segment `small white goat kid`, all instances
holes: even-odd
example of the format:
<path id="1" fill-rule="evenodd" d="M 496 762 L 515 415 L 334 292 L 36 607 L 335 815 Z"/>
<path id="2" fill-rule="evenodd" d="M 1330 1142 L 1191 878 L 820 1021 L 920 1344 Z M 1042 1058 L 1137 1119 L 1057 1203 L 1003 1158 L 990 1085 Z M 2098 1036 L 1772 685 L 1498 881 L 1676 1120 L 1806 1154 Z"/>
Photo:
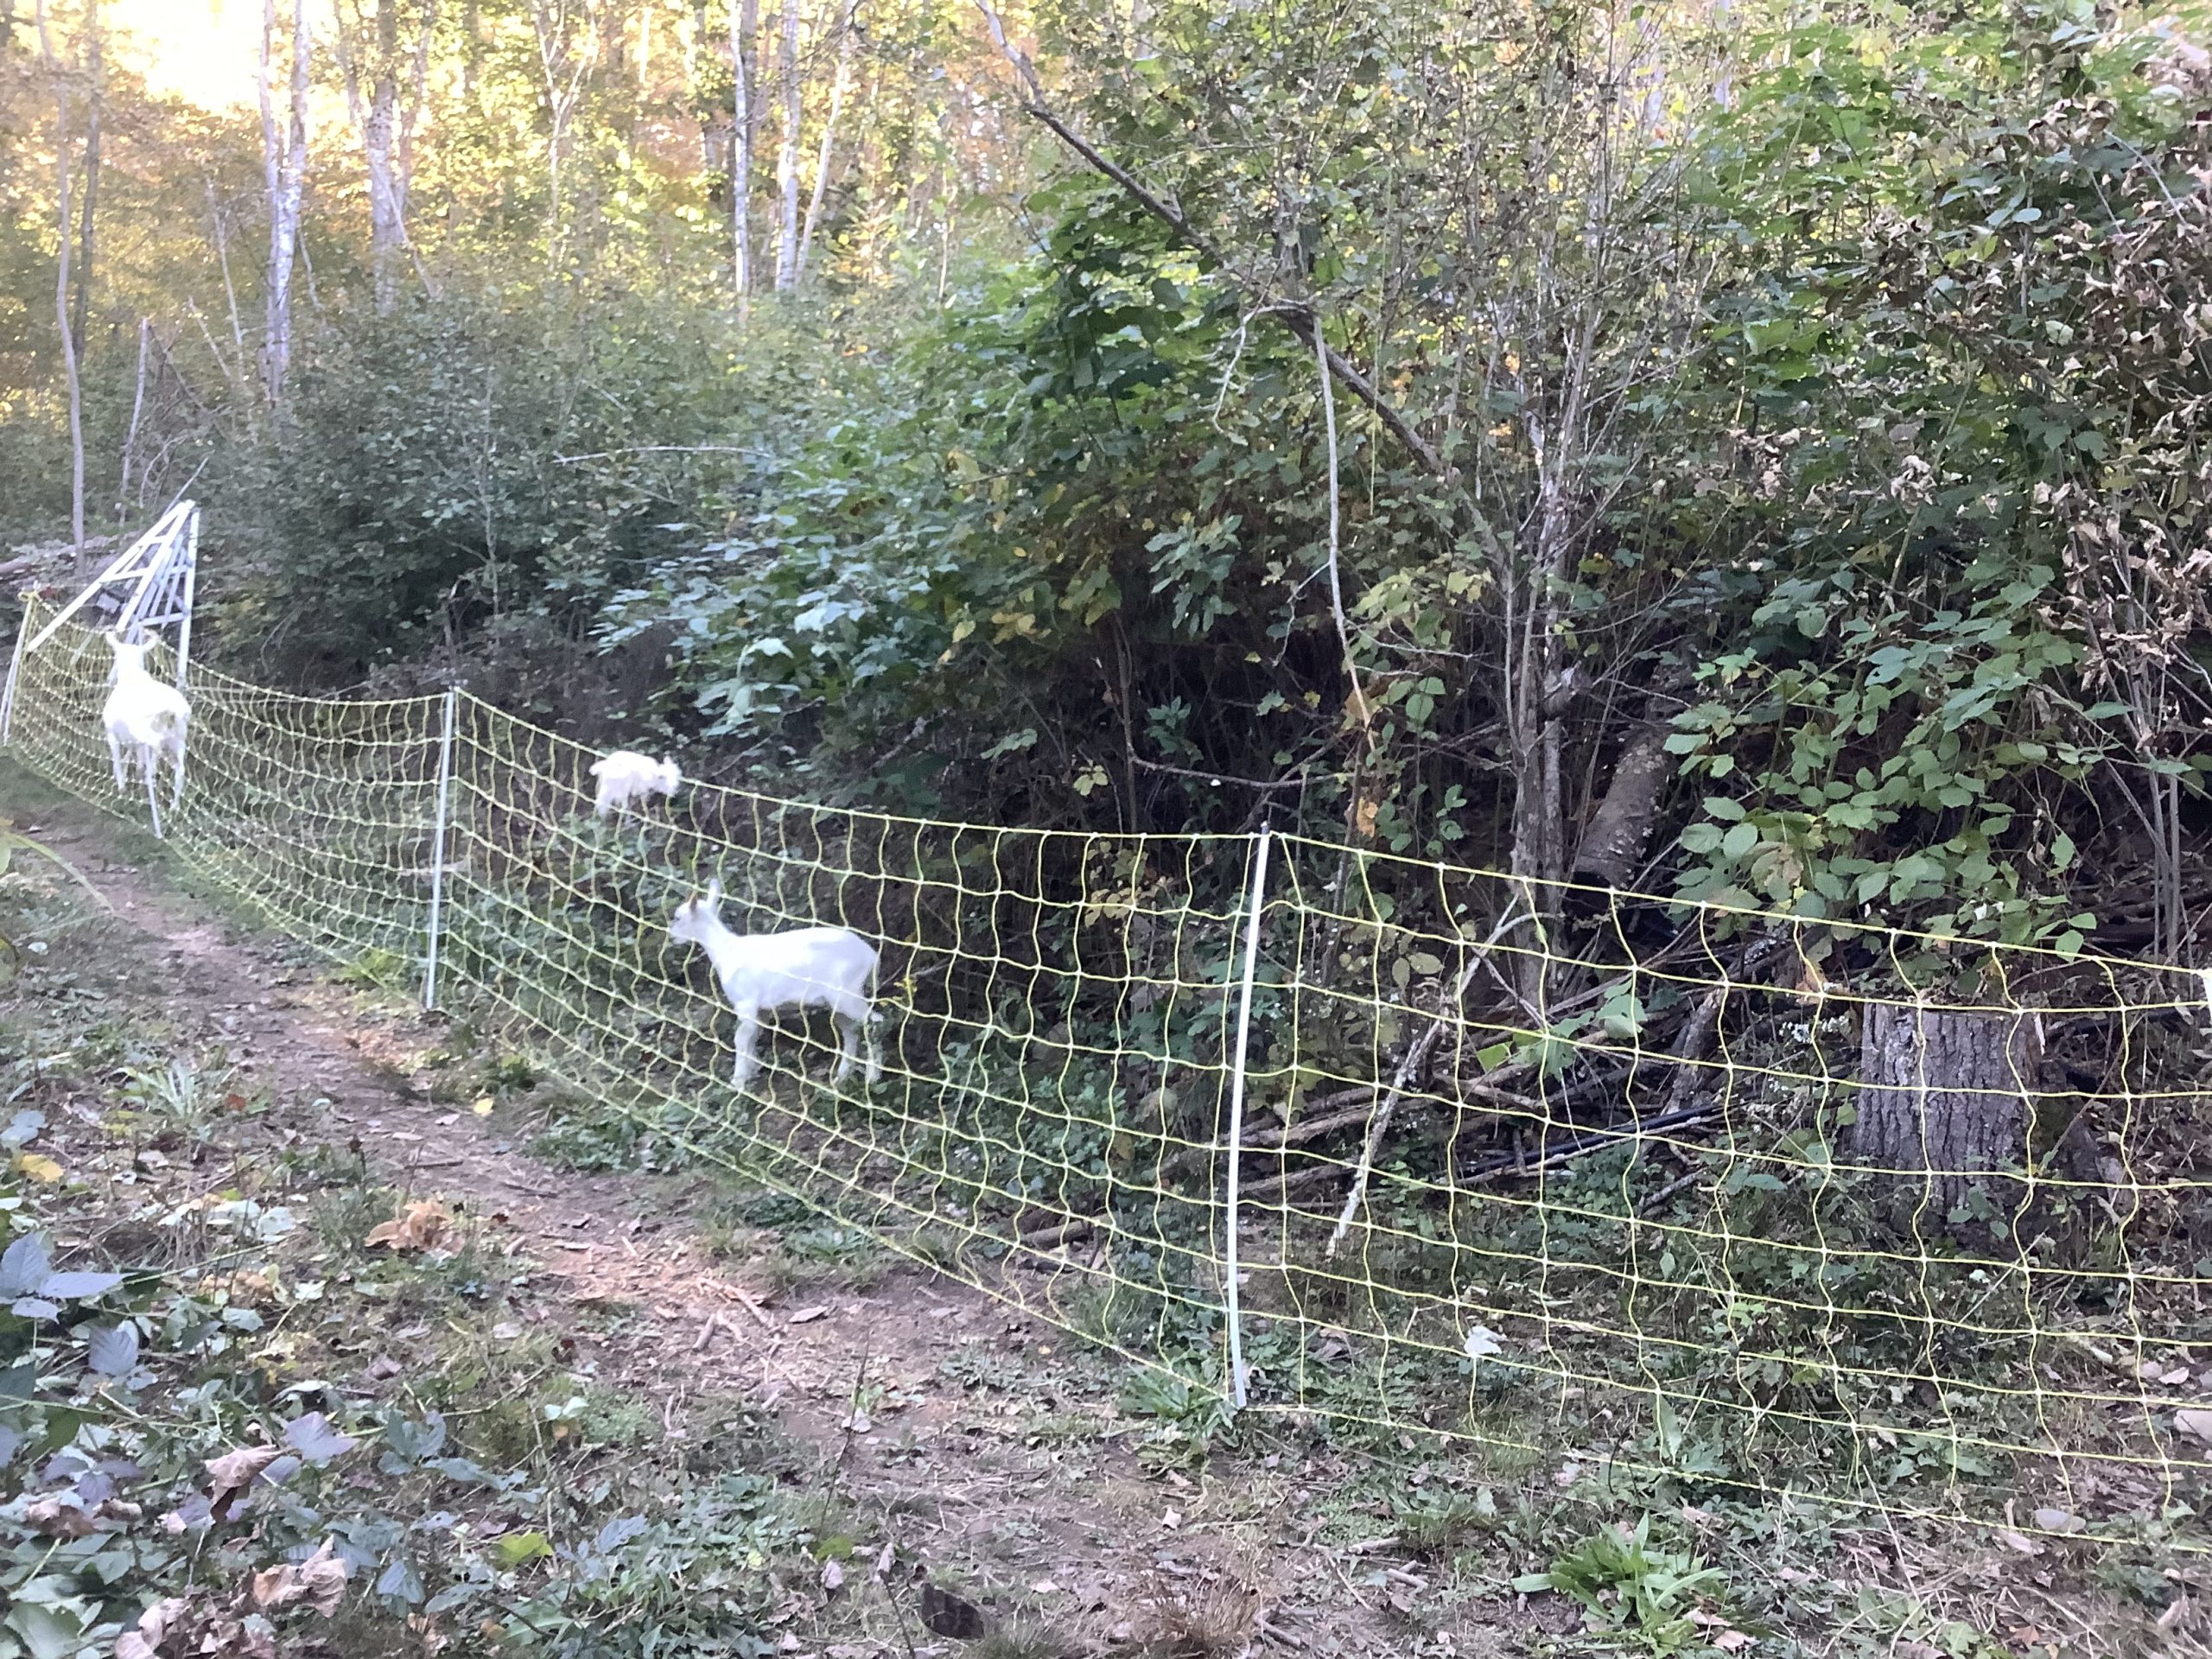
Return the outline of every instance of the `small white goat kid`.
<path id="1" fill-rule="evenodd" d="M 176 688 L 155 679 L 144 665 L 151 641 L 129 643 L 112 632 L 106 636 L 114 653 L 113 688 L 105 703 L 102 715 L 118 791 L 127 791 L 126 753 L 144 776 L 154 833 L 158 839 L 162 833 L 156 788 L 156 774 L 162 758 L 172 758 L 175 772 L 172 809 L 180 803 L 184 779 L 185 747 L 190 706 Z"/>
<path id="2" fill-rule="evenodd" d="M 626 816 L 634 803 L 652 796 L 671 797 L 683 779 L 673 760 L 655 760 L 644 754 L 620 749 L 601 758 L 589 768 L 590 774 L 598 780 L 594 806 L 595 815 L 603 817 L 612 810 Z"/>
<path id="3" fill-rule="evenodd" d="M 875 948 L 848 929 L 817 926 L 769 934 L 738 934 L 720 920 L 721 883 L 711 882 L 705 894 L 685 901 L 674 912 L 668 930 L 672 939 L 700 944 L 707 952 L 723 991 L 738 1015 L 734 1083 L 742 1090 L 759 1068 L 755 1055 L 761 1014 L 781 1007 L 817 1006 L 830 1008 L 842 1033 L 841 1057 L 833 1080 L 842 1081 L 852 1070 L 864 1028 L 868 1038 L 867 1082 L 873 1086 L 881 1077 L 872 1024 L 871 986 L 879 957 Z"/>

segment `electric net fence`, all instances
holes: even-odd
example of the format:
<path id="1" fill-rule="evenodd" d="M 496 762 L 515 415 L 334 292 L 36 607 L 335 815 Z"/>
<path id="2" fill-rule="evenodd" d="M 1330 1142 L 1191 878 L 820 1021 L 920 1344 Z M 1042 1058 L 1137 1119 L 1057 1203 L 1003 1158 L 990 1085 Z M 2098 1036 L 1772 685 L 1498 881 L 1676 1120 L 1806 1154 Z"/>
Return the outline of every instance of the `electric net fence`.
<path id="1" fill-rule="evenodd" d="M 2209 986 L 2185 969 L 1520 880 L 1293 836 L 1113 836 L 938 823 L 697 784 L 631 817 L 594 817 L 589 752 L 465 694 L 359 702 L 293 696 L 195 669 L 187 790 L 164 826 L 179 857 L 289 935 L 359 973 L 410 988 L 532 1058 L 584 1112 L 741 1170 L 936 1269 L 1237 1408 L 1420 1446 L 1440 1437 L 1503 1478 L 1604 1474 L 1762 1501 L 2212 1548 L 2201 1525 L 2212 1466 L 2212 1189 Z M 782 1015 L 745 1090 L 730 1083 L 733 1020 L 702 957 L 667 938 L 670 912 L 714 880 L 739 932 L 834 924 L 877 944 L 880 1083 L 832 1082 L 829 1023 Z M 69 625 L 18 659 L 9 738 L 15 755 L 64 790 L 127 818 L 143 806 L 114 788 L 99 717 L 111 655 L 100 635 Z"/>

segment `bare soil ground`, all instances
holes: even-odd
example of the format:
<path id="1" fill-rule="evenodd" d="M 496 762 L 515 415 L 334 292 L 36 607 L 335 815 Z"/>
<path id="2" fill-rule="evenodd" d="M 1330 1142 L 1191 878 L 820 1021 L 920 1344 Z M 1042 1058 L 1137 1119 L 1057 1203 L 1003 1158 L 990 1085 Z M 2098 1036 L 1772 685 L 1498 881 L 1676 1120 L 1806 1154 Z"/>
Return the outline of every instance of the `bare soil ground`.
<path id="1" fill-rule="evenodd" d="M 569 1334 L 603 1384 L 652 1402 L 672 1438 L 701 1432 L 702 1404 L 735 1397 L 772 1414 L 788 1437 L 817 1450 L 826 1480 L 1001 1621 L 1034 1620 L 1094 1650 L 1167 1638 L 1196 1656 L 1267 1644 L 1329 1655 L 1440 1655 L 1491 1650 L 1503 1637 L 1463 1628 L 1437 1595 L 1438 1567 L 1396 1548 L 1384 1514 L 1363 1516 L 1345 1494 L 1355 1471 L 1337 1454 L 1278 1447 L 1147 1473 L 1130 1449 L 1144 1424 L 1118 1413 L 1105 1368 L 1069 1352 L 1071 1340 L 963 1286 L 903 1264 L 798 1282 L 772 1250 L 704 1238 L 691 1215 L 708 1187 L 700 1175 L 582 1174 L 531 1156 L 527 1103 L 478 1110 L 436 1097 L 442 1021 L 330 982 L 297 950 L 228 920 L 135 860 L 114 825 L 76 803 L 42 801 L 31 830 L 86 876 L 143 944 L 124 983 L 134 1011 L 173 1028 L 181 1045 L 218 1047 L 276 1104 L 253 1132 L 354 1148 L 410 1194 L 448 1203 L 504 1249 L 533 1262 L 531 1317 Z M 830 1656 L 849 1659 L 880 1650 L 862 1644 Z M 382 1334 L 360 1333 L 365 1363 Z"/>

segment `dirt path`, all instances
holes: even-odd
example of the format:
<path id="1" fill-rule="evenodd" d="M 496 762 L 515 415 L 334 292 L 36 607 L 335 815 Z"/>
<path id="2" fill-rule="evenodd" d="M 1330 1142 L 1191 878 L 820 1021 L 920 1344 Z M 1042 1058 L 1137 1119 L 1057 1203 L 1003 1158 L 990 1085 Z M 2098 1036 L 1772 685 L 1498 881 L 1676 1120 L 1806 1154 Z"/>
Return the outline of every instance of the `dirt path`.
<path id="1" fill-rule="evenodd" d="M 1231 1626 L 1181 1649 L 1199 1659 L 1275 1644 L 1323 1654 L 1446 1655 L 1473 1650 L 1416 1600 L 1435 1568 L 1395 1559 L 1388 1538 L 1315 1543 L 1344 1519 L 1343 1470 L 1286 1451 L 1149 1477 L 1129 1449 L 1145 1425 L 1118 1415 L 1105 1376 L 1065 1356 L 1066 1338 L 963 1285 L 902 1265 L 866 1284 L 778 1284 L 755 1263 L 718 1261 L 683 1211 L 702 1189 L 696 1176 L 581 1174 L 530 1156 L 529 1128 L 508 1108 L 485 1116 L 435 1099 L 426 1058 L 442 1039 L 440 1020 L 394 1011 L 327 982 L 291 946 L 224 924 L 156 874 L 120 857 L 111 825 L 73 801 L 45 808 L 36 831 L 87 876 L 149 946 L 137 977 L 186 1044 L 226 1048 L 237 1069 L 270 1093 L 286 1129 L 306 1140 L 356 1147 L 397 1185 L 454 1205 L 497 1243 L 536 1262 L 534 1317 L 559 1325 L 604 1382 L 653 1402 L 671 1436 L 697 1432 L 716 1399 L 747 1402 L 818 1457 L 823 1475 L 934 1567 L 950 1570 L 996 1615 L 1037 1618 L 1099 1649 L 1190 1624 Z M 1351 1516 L 1355 1532 L 1388 1529 Z"/>

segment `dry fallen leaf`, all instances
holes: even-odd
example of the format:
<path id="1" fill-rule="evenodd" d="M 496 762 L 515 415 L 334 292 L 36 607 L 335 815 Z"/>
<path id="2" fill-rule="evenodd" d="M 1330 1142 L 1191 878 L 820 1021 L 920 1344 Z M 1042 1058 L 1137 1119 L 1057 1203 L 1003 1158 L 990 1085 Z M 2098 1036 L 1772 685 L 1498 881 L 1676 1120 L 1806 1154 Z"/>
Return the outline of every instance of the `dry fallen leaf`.
<path id="1" fill-rule="evenodd" d="M 265 1446 L 247 1447 L 206 1461 L 204 1465 L 211 1479 L 210 1506 L 219 1515 L 228 1499 L 251 1486 L 257 1477 L 282 1454 L 280 1447 Z"/>
<path id="2" fill-rule="evenodd" d="M 51 1158 L 39 1154 L 22 1153 L 16 1159 L 16 1166 L 23 1173 L 43 1185 L 54 1185 L 59 1183 L 64 1173 L 61 1164 Z"/>
<path id="3" fill-rule="evenodd" d="M 369 1232 L 365 1243 L 371 1247 L 384 1246 L 397 1251 L 430 1250 L 441 1248 L 452 1230 L 454 1217 L 450 1210 L 434 1200 L 421 1200 L 410 1205 L 403 1214 L 378 1225 Z"/>
<path id="4" fill-rule="evenodd" d="M 824 1318 L 830 1310 L 825 1306 L 817 1305 L 794 1310 L 787 1316 L 787 1323 L 794 1325 L 812 1322 Z"/>
<path id="5" fill-rule="evenodd" d="M 65 1503 L 56 1496 L 32 1502 L 24 1511 L 24 1522 L 32 1530 L 44 1535 L 65 1541 L 83 1538 L 98 1529 L 94 1512 L 77 1505 Z"/>
<path id="6" fill-rule="evenodd" d="M 156 1651 L 170 1630 L 188 1606 L 186 1599 L 168 1597 L 143 1612 L 136 1628 L 118 1639 L 115 1659 L 156 1659 Z"/>
<path id="7" fill-rule="evenodd" d="M 495 1104 L 494 1099 L 492 1096 L 486 1095 L 478 1097 L 472 1104 L 472 1112 L 478 1116 L 488 1116 L 493 1113 Z"/>
<path id="8" fill-rule="evenodd" d="M 251 1581 L 251 1592 L 255 1606 L 272 1611 L 301 1602 L 327 1618 L 334 1614 L 342 1599 L 348 1574 L 347 1563 L 334 1555 L 334 1540 L 327 1540 L 304 1562 L 278 1566 L 256 1574 Z"/>
<path id="9" fill-rule="evenodd" d="M 1735 1652 L 1751 1645 L 1752 1639 L 1749 1635 L 1731 1628 L 1707 1637 L 1710 1646 L 1724 1652 Z"/>
<path id="10" fill-rule="evenodd" d="M 823 1562 L 821 1573 L 821 1582 L 824 1590 L 833 1593 L 841 1588 L 843 1583 L 843 1568 L 839 1560 L 833 1557 Z"/>
<path id="11" fill-rule="evenodd" d="M 2175 1414 L 2176 1428 L 2205 1444 L 2212 1444 L 2212 1409 L 2196 1408 L 2177 1410 Z"/>
<path id="12" fill-rule="evenodd" d="M 2036 1556 L 2044 1553 L 2044 1547 L 2021 1533 L 2007 1529 L 2000 1529 L 1996 1535 L 1999 1540 L 2008 1548 L 2024 1555 Z"/>

